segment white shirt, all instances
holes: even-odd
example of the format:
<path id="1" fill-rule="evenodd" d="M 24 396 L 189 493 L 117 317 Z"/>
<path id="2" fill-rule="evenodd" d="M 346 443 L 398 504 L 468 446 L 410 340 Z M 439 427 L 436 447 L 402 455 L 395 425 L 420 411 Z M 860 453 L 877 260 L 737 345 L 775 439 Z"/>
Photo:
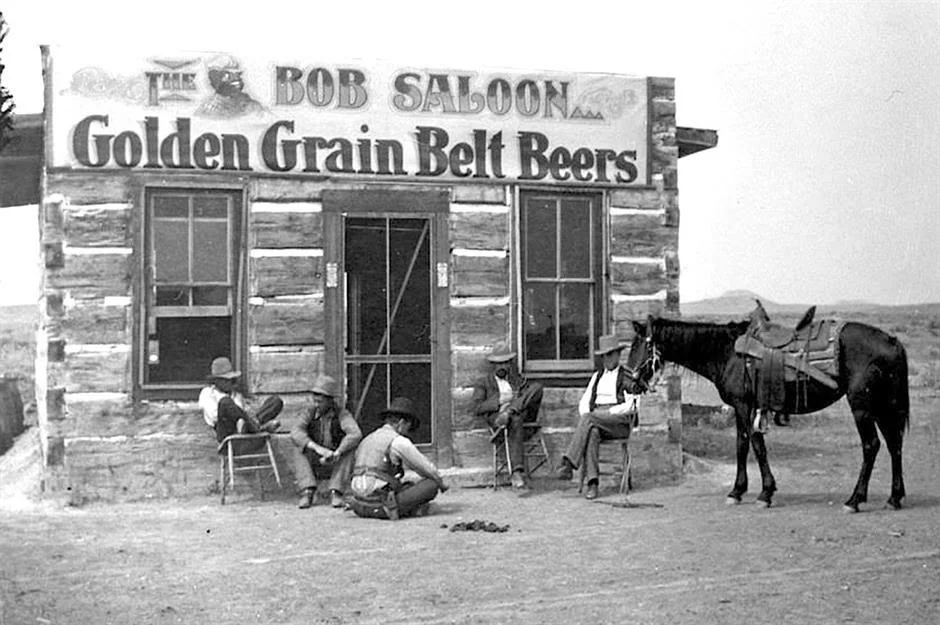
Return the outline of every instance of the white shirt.
<path id="1" fill-rule="evenodd" d="M 616 395 L 619 367 L 612 370 L 604 370 L 597 384 L 597 392 L 595 400 L 596 406 L 610 406 L 609 412 L 613 415 L 619 415 L 637 411 L 639 406 L 639 395 L 624 394 L 624 402 L 618 404 Z M 591 389 L 599 373 L 595 372 L 579 402 L 579 414 L 583 416 L 590 413 Z"/>
<path id="2" fill-rule="evenodd" d="M 509 403 L 514 398 L 515 394 L 509 382 L 501 377 L 495 377 L 499 392 L 499 397 L 500 411 L 503 411 Z"/>
<path id="3" fill-rule="evenodd" d="M 202 389 L 198 399 L 198 403 L 203 412 L 204 420 L 209 427 L 214 429 L 218 418 L 218 404 L 220 400 L 230 395 L 223 392 L 213 385 L 209 385 Z M 232 393 L 231 397 L 236 405 L 245 410 L 245 401 L 243 396 L 236 391 Z"/>

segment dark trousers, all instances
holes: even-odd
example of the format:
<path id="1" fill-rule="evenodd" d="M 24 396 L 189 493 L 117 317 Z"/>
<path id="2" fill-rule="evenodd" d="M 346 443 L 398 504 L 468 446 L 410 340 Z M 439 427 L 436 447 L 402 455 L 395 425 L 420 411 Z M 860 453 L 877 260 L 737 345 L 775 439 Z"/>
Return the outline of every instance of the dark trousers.
<path id="1" fill-rule="evenodd" d="M 527 438 L 532 435 L 533 431 L 526 432 L 522 424 L 536 422 L 540 408 L 543 392 L 543 385 L 539 383 L 529 383 L 522 390 L 520 395 L 512 400 L 509 405 L 509 421 L 507 425 L 507 433 L 509 444 L 509 461 L 514 471 L 524 471 L 524 443 Z M 489 425 L 493 428 L 497 427 L 495 422 L 500 413 L 495 413 L 487 417 Z"/>
<path id="2" fill-rule="evenodd" d="M 564 455 L 575 468 L 581 467 L 583 461 L 586 482 L 597 481 L 599 477 L 599 456 L 600 442 L 604 440 L 626 438 L 630 436 L 635 415 L 631 413 L 620 415 L 611 415 L 608 409 L 600 408 L 580 418 L 573 437 Z"/>
<path id="3" fill-rule="evenodd" d="M 400 518 L 411 516 L 423 505 L 433 500 L 439 492 L 438 484 L 433 480 L 425 478 L 415 483 L 404 483 L 394 496 Z M 361 500 L 355 497 L 351 502 L 351 507 L 358 516 L 366 518 L 373 518 L 388 519 L 387 506 L 387 492 L 383 490 L 374 500 Z"/>
<path id="4" fill-rule="evenodd" d="M 292 456 L 298 491 L 317 487 L 318 479 L 329 479 L 329 488 L 342 494 L 347 490 L 354 466 L 355 456 L 355 449 L 351 450 L 343 454 L 339 460 L 335 460 L 331 463 L 320 463 L 320 457 L 314 450 L 304 449 L 293 445 Z"/>
<path id="5" fill-rule="evenodd" d="M 278 416 L 283 408 L 283 401 L 277 396 L 270 396 L 265 401 L 254 418 L 250 417 L 247 412 L 238 406 L 231 397 L 225 397 L 220 400 L 218 406 L 218 415 L 215 427 L 218 442 L 220 442 L 230 435 L 238 433 L 238 421 L 242 420 L 244 424 L 244 433 L 256 433 L 260 431 L 260 426 Z M 258 450 L 265 446 L 263 441 L 238 441 L 241 445 L 238 452 L 243 453 Z"/>

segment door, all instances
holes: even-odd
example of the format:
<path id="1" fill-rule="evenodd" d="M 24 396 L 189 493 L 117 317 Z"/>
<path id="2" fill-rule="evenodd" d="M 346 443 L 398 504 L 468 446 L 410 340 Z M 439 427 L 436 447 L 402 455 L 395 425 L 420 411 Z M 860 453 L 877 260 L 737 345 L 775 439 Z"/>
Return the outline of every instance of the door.
<path id="1" fill-rule="evenodd" d="M 446 212 L 428 212 L 424 202 L 414 201 L 415 192 L 372 198 L 368 192 L 345 192 L 337 204 L 324 194 L 324 224 L 326 232 L 327 282 L 325 305 L 328 318 L 327 367 L 345 382 L 347 405 L 366 434 L 381 426 L 381 413 L 395 396 L 411 398 L 420 416 L 420 426 L 410 434 L 414 442 L 436 462 L 450 459 L 450 372 L 446 249 Z"/>

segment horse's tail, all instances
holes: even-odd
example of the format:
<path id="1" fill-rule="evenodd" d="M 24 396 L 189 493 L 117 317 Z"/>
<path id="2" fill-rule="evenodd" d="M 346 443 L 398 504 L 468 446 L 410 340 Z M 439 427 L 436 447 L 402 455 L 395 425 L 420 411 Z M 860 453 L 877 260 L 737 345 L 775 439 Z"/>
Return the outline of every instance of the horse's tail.
<path id="1" fill-rule="evenodd" d="M 908 360 L 906 350 L 900 341 L 892 336 L 896 349 L 896 361 L 890 377 L 890 392 L 888 401 L 898 417 L 901 432 L 908 431 L 910 424 L 910 406 L 908 372 Z"/>

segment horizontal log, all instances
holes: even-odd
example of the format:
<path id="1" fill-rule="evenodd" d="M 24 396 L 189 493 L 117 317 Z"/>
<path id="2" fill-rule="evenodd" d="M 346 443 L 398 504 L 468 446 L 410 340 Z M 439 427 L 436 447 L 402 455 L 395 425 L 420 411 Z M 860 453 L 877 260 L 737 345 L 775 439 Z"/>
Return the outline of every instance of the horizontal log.
<path id="1" fill-rule="evenodd" d="M 660 192 L 654 189 L 616 189 L 609 192 L 610 201 L 611 207 L 618 208 L 625 208 L 659 210 L 662 206 L 662 200 Z"/>
<path id="2" fill-rule="evenodd" d="M 249 388 L 252 393 L 263 394 L 274 394 L 309 391 L 315 376 L 323 370 L 324 353 L 322 348 L 300 347 L 292 350 L 254 350 L 250 351 Z"/>
<path id="3" fill-rule="evenodd" d="M 252 248 L 321 248 L 323 244 L 323 225 L 322 212 L 270 212 L 266 211 L 251 213 L 251 226 Z"/>
<path id="4" fill-rule="evenodd" d="M 323 294 L 322 268 L 323 260 L 321 256 L 262 256 L 250 258 L 251 295 L 266 297 L 273 296 Z"/>
<path id="5" fill-rule="evenodd" d="M 68 436 L 75 437 L 142 436 L 155 435 L 204 437 L 212 441 L 215 436 L 203 419 L 202 412 L 196 402 L 144 402 L 134 406 L 129 396 L 124 399 L 84 399 L 74 402 L 67 394 L 68 416 Z"/>
<path id="6" fill-rule="evenodd" d="M 489 372 L 490 368 L 485 358 L 486 352 L 482 350 L 476 351 L 453 350 L 451 356 L 452 372 L 452 386 L 455 388 L 470 388 Z"/>
<path id="7" fill-rule="evenodd" d="M 506 187 L 499 185 L 458 185 L 453 188 L 453 203 L 475 203 L 506 204 Z"/>
<path id="8" fill-rule="evenodd" d="M 648 96 L 650 99 L 659 98 L 675 100 L 675 78 L 671 77 L 650 77 L 648 82 L 649 88 L 649 92 Z"/>
<path id="9" fill-rule="evenodd" d="M 293 302 L 266 302 L 262 305 L 252 304 L 249 308 L 249 343 L 253 345 L 307 345 L 324 343 L 324 304 L 322 296 Z"/>
<path id="10" fill-rule="evenodd" d="M 135 182 L 135 175 L 121 171 L 97 172 L 83 171 L 79 172 L 53 172 L 48 174 L 45 195 L 62 194 L 73 204 L 139 203 L 140 182 Z"/>
<path id="11" fill-rule="evenodd" d="M 450 293 L 454 296 L 477 296 L 496 297 L 508 295 L 509 289 L 509 260 L 507 256 L 472 256 L 452 255 L 452 272 L 453 280 Z"/>
<path id="12" fill-rule="evenodd" d="M 656 120 L 660 120 L 671 117 L 675 126 L 676 104 L 674 99 L 661 96 L 657 94 L 650 100 L 650 108 L 651 116 Z"/>
<path id="13" fill-rule="evenodd" d="M 610 262 L 610 272 L 612 292 L 620 294 L 633 295 L 652 294 L 668 287 L 669 283 L 666 277 L 664 265 L 657 263 Z"/>
<path id="14" fill-rule="evenodd" d="M 72 344 L 127 344 L 131 342 L 132 314 L 130 306 L 109 306 L 93 303 L 69 307 L 59 325 L 59 331 Z"/>
<path id="15" fill-rule="evenodd" d="M 616 334 L 622 337 L 633 336 L 633 330 L 630 322 L 634 320 L 645 322 L 649 315 L 662 315 L 665 307 L 665 302 L 661 299 L 653 299 L 649 300 L 640 300 L 616 301 L 612 303 L 612 319 L 615 324 L 625 324 L 630 329 L 617 329 Z"/>
<path id="16" fill-rule="evenodd" d="M 67 290 L 73 299 L 100 299 L 106 296 L 129 296 L 131 291 L 131 255 L 106 253 L 89 255 L 66 255 L 64 267 L 47 271 L 47 288 L 59 290 Z"/>
<path id="17" fill-rule="evenodd" d="M 470 213 L 450 213 L 449 220 L 450 244 L 452 248 L 461 248 L 483 250 L 507 250 L 509 246 L 510 226 L 509 214 L 498 214 L 483 212 L 472 212 Z"/>
<path id="18" fill-rule="evenodd" d="M 249 192 L 252 200 L 279 201 L 319 201 L 323 190 L 329 183 L 324 180 L 313 180 L 298 178 L 284 178 L 264 177 L 252 179 Z"/>
<path id="19" fill-rule="evenodd" d="M 60 363 L 49 363 L 49 379 L 48 383 L 50 387 L 64 387 L 69 393 L 84 392 L 130 392 L 130 351 L 113 349 L 91 352 L 76 352 L 66 353 L 65 360 Z"/>
<path id="20" fill-rule="evenodd" d="M 451 346 L 491 346 L 506 340 L 509 335 L 509 304 L 503 305 L 494 304 L 482 306 L 451 306 Z"/>
<path id="21" fill-rule="evenodd" d="M 100 208 L 90 209 L 72 204 L 65 210 L 64 236 L 68 245 L 74 247 L 116 247 L 133 246 L 134 242 L 130 232 L 131 211 L 119 208 Z"/>
<path id="22" fill-rule="evenodd" d="M 671 228 L 662 225 L 660 216 L 654 215 L 628 214 L 630 215 L 612 215 L 610 222 L 611 239 L 610 244 L 610 254 L 617 256 L 652 257 L 664 257 L 667 250 L 678 250 L 678 228 Z"/>

